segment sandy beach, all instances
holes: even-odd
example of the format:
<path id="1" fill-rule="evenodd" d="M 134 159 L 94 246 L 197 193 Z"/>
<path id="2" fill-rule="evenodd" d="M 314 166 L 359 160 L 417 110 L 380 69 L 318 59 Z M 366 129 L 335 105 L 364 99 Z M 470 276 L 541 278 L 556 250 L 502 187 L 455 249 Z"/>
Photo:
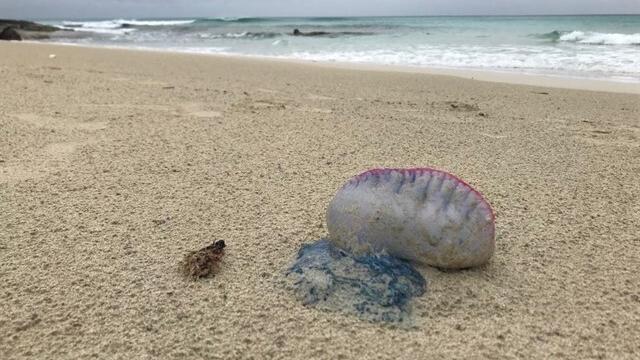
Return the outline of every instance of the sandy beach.
<path id="1" fill-rule="evenodd" d="M 349 359 L 504 358 L 634 359 L 640 356 L 640 234 L 640 95 L 488 82 L 434 74 L 359 69 L 254 59 L 4 42 L 0 47 L 0 325 L 0 359 L 145 358 L 266 359 Z M 405 329 L 302 306 L 283 285 L 284 273 L 301 245 L 326 236 L 325 210 L 334 193 L 348 178 L 372 167 L 425 167 L 441 168 L 461 177 L 485 195 L 496 213 L 496 251 L 489 265 L 462 271 L 443 271 L 425 266 L 418 269 L 429 282 L 427 293 L 415 301 L 415 327 Z M 212 243 L 223 239 L 228 247 L 218 276 L 192 282 L 181 277 L 177 267 L 184 254 Z"/>

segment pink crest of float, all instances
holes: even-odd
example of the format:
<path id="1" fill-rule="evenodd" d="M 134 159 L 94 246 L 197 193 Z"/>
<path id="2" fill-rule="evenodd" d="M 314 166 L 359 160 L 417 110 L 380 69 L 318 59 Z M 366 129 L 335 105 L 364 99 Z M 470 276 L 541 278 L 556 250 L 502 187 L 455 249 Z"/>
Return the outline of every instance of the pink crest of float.
<path id="1" fill-rule="evenodd" d="M 402 175 L 413 174 L 420 175 L 426 173 L 437 173 L 454 180 L 474 193 L 481 199 L 490 211 L 492 222 L 495 223 L 495 214 L 490 204 L 486 199 L 481 192 L 478 191 L 462 179 L 448 172 L 434 168 L 424 167 L 416 167 L 414 168 L 373 168 L 363 172 L 351 178 L 344 186 L 346 186 L 354 181 L 358 183 L 369 175 L 374 175 L 378 176 L 387 174 L 391 172 L 398 172 L 404 174 Z"/>

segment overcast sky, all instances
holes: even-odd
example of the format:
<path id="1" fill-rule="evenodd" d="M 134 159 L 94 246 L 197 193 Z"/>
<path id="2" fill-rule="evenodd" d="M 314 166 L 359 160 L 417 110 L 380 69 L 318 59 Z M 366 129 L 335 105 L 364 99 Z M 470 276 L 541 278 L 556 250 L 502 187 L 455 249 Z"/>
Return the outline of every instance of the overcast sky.
<path id="1" fill-rule="evenodd" d="M 78 18 L 188 17 L 241 16 L 351 16 L 374 15 L 435 15 L 514 14 L 608 14 L 640 13 L 640 0 L 0 0 L 0 18 L 29 18 L 33 19 Z"/>

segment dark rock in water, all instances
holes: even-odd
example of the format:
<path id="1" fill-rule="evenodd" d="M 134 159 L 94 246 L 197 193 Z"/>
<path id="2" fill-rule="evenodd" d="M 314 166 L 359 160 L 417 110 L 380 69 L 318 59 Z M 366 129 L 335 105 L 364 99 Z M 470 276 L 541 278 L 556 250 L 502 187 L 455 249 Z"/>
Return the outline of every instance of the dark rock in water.
<path id="1" fill-rule="evenodd" d="M 293 33 L 293 36 L 324 36 L 329 35 L 332 33 L 322 31 L 302 32 L 298 30 L 300 29 L 294 29 Z"/>
<path id="2" fill-rule="evenodd" d="M 302 32 L 297 28 L 293 30 L 292 35 L 295 36 L 318 37 L 328 37 L 333 38 L 341 36 L 352 36 L 367 35 L 371 35 L 374 33 L 366 32 L 330 32 L 320 31 Z"/>
<path id="3" fill-rule="evenodd" d="M 20 41 L 23 39 L 20 35 L 14 28 L 10 27 L 9 27 L 4 28 L 0 33 L 0 40 L 5 40 L 9 41 L 10 40 L 16 41 Z"/>
<path id="4" fill-rule="evenodd" d="M 29 21 L 0 19 L 0 28 L 9 26 L 15 29 L 20 30 L 30 31 L 45 32 L 52 32 L 60 30 L 59 28 L 52 26 L 37 23 Z"/>
<path id="5" fill-rule="evenodd" d="M 313 31 L 311 32 L 305 33 L 302 35 L 307 36 L 326 36 L 331 35 L 333 34 L 329 32 L 319 31 Z"/>
<path id="6" fill-rule="evenodd" d="M 322 239 L 312 244 L 303 245 L 294 264 L 287 270 L 287 278 L 292 284 L 296 296 L 306 305 L 332 311 L 354 314 L 371 321 L 402 322 L 408 321 L 411 310 L 411 298 L 422 295 L 426 290 L 426 280 L 409 263 L 387 255 L 372 255 L 354 256 L 334 246 L 327 239 Z"/>
<path id="7" fill-rule="evenodd" d="M 16 20 L 8 20 L 0 19 L 0 29 L 4 29 L 3 34 L 8 28 L 12 29 L 12 36 L 18 35 L 21 39 L 11 38 L 13 39 L 8 39 L 4 37 L 0 37 L 1 40 L 35 40 L 48 39 L 50 34 L 61 29 L 53 26 L 40 24 L 28 21 Z"/>

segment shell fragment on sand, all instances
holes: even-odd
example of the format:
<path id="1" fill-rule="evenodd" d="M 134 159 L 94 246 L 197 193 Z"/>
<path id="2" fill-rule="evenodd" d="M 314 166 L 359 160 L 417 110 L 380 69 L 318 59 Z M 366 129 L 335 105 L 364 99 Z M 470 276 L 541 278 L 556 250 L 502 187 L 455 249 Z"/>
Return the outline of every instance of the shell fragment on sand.
<path id="1" fill-rule="evenodd" d="M 373 169 L 351 178 L 337 193 L 327 209 L 327 224 L 329 232 L 329 240 L 337 246 L 356 255 L 368 253 L 384 253 L 403 259 L 443 268 L 465 268 L 485 264 L 494 253 L 495 241 L 494 215 L 490 206 L 480 193 L 458 178 L 446 172 L 428 168 L 409 169 Z"/>
<path id="2" fill-rule="evenodd" d="M 226 245 L 224 240 L 218 240 L 210 245 L 199 250 L 189 252 L 180 263 L 181 271 L 184 276 L 195 280 L 196 279 L 215 275 L 219 268 L 219 264 L 224 254 L 224 249 Z"/>
<path id="3" fill-rule="evenodd" d="M 376 322 L 381 321 L 405 324 L 410 324 L 411 299 L 424 293 L 426 289 L 426 280 L 409 263 L 387 255 L 371 254 L 355 256 L 336 247 L 325 238 L 312 244 L 303 245 L 293 265 L 287 270 L 287 278 L 292 286 L 297 298 L 307 306 L 311 306 L 326 310 L 358 315 L 367 320 Z"/>

